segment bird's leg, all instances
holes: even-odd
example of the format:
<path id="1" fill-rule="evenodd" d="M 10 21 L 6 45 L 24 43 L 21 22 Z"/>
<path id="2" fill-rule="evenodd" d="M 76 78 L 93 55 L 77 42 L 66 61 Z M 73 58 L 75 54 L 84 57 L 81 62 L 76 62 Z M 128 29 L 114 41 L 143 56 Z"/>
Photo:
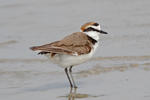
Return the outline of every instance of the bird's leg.
<path id="1" fill-rule="evenodd" d="M 66 68 L 65 67 L 65 72 L 69 81 L 71 89 L 73 86 L 71 80 L 68 73 L 68 69 Z"/>
<path id="2" fill-rule="evenodd" d="M 76 88 L 77 88 L 77 87 L 73 78 L 72 73 L 72 67 L 73 67 L 72 65 L 69 69 L 70 75 L 73 82 L 73 87 Z"/>

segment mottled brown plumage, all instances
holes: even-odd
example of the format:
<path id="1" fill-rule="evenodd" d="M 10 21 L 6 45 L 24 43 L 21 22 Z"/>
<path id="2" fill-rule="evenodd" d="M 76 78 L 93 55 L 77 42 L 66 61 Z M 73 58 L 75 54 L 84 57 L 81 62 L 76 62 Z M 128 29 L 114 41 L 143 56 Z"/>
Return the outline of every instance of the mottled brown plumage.
<path id="1" fill-rule="evenodd" d="M 31 48 L 33 51 L 40 50 L 42 51 L 40 52 L 46 52 L 53 53 L 57 54 L 55 53 L 63 54 L 74 55 L 78 55 L 87 54 L 91 51 L 92 47 L 93 49 L 92 44 L 93 46 L 92 41 L 85 33 L 81 32 L 78 32 L 74 33 L 70 35 L 59 41 L 53 42 L 52 43 L 40 46 L 31 47 Z"/>

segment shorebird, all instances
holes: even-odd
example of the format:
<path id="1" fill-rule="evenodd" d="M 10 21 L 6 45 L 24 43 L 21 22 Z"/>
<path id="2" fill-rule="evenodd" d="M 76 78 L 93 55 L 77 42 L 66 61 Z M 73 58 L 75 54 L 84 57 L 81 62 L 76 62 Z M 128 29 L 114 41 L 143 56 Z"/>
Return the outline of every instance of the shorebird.
<path id="1" fill-rule="evenodd" d="M 70 84 L 71 89 L 72 88 L 77 88 L 77 87 L 73 78 L 72 73 L 72 67 L 79 64 L 83 63 L 89 60 L 93 55 L 98 46 L 100 35 L 101 34 L 106 34 L 108 33 L 102 30 L 101 29 L 100 24 L 99 24 L 95 22 L 88 22 L 81 26 L 81 32 L 77 32 L 73 33 L 72 34 L 65 37 L 61 40 L 56 41 L 51 43 L 40 46 L 34 46 L 30 48 L 30 49 L 34 51 L 38 51 L 38 54 L 44 55 L 48 57 L 52 62 L 58 65 L 63 68 L 64 68 L 66 74 Z"/>

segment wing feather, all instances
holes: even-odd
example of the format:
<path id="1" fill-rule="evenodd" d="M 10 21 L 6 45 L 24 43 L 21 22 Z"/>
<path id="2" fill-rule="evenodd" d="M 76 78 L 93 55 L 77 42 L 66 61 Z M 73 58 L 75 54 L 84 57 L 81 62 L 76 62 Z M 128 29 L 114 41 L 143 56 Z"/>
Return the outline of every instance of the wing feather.
<path id="1" fill-rule="evenodd" d="M 92 48 L 92 44 L 89 40 L 87 36 L 84 33 L 80 32 L 76 32 L 78 33 L 74 33 L 70 35 L 59 41 L 53 42 L 52 43 L 40 46 L 35 46 L 30 48 L 34 51 L 39 50 L 42 52 L 48 52 L 55 53 L 64 54 L 75 55 L 79 55 L 86 54 L 90 52 Z"/>

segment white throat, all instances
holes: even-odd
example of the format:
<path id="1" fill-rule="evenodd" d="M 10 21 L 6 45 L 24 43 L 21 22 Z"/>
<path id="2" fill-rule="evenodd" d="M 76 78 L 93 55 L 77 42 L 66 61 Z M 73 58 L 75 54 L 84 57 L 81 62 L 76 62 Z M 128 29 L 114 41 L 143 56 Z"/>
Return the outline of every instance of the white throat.
<path id="1" fill-rule="evenodd" d="M 99 33 L 95 31 L 91 31 L 87 32 L 83 32 L 85 33 L 89 36 L 98 41 L 99 41 Z"/>

